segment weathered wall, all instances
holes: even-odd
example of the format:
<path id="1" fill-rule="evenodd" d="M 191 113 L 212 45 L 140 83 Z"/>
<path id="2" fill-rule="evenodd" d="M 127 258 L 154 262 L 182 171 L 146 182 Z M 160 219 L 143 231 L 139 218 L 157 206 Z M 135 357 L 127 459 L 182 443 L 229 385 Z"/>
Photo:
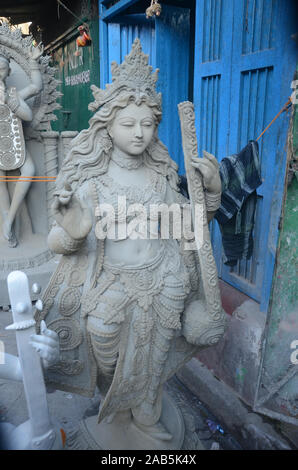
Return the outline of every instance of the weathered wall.
<path id="1" fill-rule="evenodd" d="M 52 126 L 53 129 L 59 131 L 80 131 L 88 127 L 88 122 L 92 114 L 88 109 L 88 104 L 93 101 L 93 97 L 90 88 L 91 83 L 99 86 L 99 62 L 98 39 L 98 19 L 95 18 L 88 22 L 92 43 L 88 46 L 78 48 L 76 45 L 76 39 L 78 35 L 75 29 L 74 33 L 67 37 L 59 47 L 53 51 L 53 59 L 55 64 L 58 69 L 57 77 L 62 81 L 59 90 L 63 95 L 60 99 L 61 109 L 56 112 L 58 119 Z M 80 54 L 78 57 L 75 52 Z"/>
<path id="2" fill-rule="evenodd" d="M 93 100 L 90 85 L 95 84 L 99 86 L 99 29 L 98 6 L 97 0 L 77 0 L 62 2 L 74 13 L 65 10 L 62 6 L 53 8 L 52 3 L 46 3 L 44 13 L 39 22 L 42 33 L 42 40 L 46 47 L 46 52 L 52 55 L 53 63 L 57 69 L 57 77 L 61 82 L 59 89 L 63 96 L 58 100 L 62 107 L 56 113 L 58 120 L 52 123 L 52 129 L 56 131 L 79 131 L 88 127 L 88 122 L 92 114 L 88 110 L 88 103 Z M 83 47 L 77 47 L 76 40 L 79 35 L 77 27 L 84 23 L 88 25 L 92 41 L 90 45 Z"/>

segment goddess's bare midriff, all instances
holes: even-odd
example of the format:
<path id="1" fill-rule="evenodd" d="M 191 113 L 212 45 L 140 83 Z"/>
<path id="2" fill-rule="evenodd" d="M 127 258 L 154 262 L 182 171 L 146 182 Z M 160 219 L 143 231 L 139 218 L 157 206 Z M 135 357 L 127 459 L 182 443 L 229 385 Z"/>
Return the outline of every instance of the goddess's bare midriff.
<path id="1" fill-rule="evenodd" d="M 162 247 L 162 242 L 160 238 L 155 239 L 149 238 L 149 231 L 148 229 L 147 235 L 148 238 L 137 238 L 135 239 L 129 238 L 117 240 L 106 238 L 105 243 L 105 262 L 115 265 L 132 266 L 136 266 L 148 263 L 156 257 Z M 122 185 L 132 185 L 139 186 L 141 188 L 145 186 L 149 183 L 148 169 L 142 167 L 136 170 L 126 170 L 122 168 L 119 168 L 111 162 L 107 174 Z M 118 234 L 118 225 L 116 222 L 115 233 Z M 138 185 L 134 184 L 137 180 Z M 149 229 L 149 219 L 148 221 L 148 227 Z"/>
<path id="2" fill-rule="evenodd" d="M 118 241 L 106 239 L 105 244 L 105 261 L 110 264 L 115 265 L 135 266 L 139 265 L 146 264 L 155 258 L 161 249 L 161 240 L 159 239 L 152 240 L 148 239 L 139 239 L 133 240 L 127 237 L 127 239 Z"/>

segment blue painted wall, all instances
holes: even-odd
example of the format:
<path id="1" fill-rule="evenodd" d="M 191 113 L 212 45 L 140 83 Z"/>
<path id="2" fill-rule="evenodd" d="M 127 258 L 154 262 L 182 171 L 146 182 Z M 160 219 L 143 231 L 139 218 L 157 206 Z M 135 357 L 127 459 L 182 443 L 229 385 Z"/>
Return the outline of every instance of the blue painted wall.
<path id="1" fill-rule="evenodd" d="M 261 132 L 277 113 L 287 100 L 291 92 L 290 86 L 294 72 L 297 52 L 295 43 L 290 37 L 296 30 L 294 10 L 294 2 L 290 0 L 196 0 L 196 32 L 194 86 L 194 101 L 197 120 L 196 124 L 200 151 L 204 149 L 215 154 L 219 161 L 227 155 L 236 153 L 247 144 L 248 140 L 257 138 Z M 267 310 L 272 280 L 284 183 L 286 156 L 286 134 L 289 120 L 287 115 L 283 114 L 259 141 L 263 184 L 258 190 L 258 201 L 254 234 L 255 245 L 252 260 L 239 262 L 236 268 L 231 269 L 222 264 L 222 255 L 221 236 L 215 222 L 212 237 L 220 277 L 256 300 L 261 303 L 261 310 Z"/>

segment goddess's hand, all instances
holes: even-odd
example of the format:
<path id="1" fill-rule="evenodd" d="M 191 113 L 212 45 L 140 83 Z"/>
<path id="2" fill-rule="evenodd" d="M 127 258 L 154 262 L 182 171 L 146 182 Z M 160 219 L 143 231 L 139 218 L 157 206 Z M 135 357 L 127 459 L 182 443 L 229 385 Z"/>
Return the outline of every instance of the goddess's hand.
<path id="1" fill-rule="evenodd" d="M 66 183 L 61 192 L 53 194 L 55 198 L 52 207 L 54 217 L 57 222 L 69 235 L 69 236 L 75 240 L 83 240 L 88 234 L 92 227 L 92 219 L 90 210 L 86 204 L 75 196 L 69 184 Z"/>
<path id="2" fill-rule="evenodd" d="M 44 47 L 41 42 L 36 46 L 31 46 L 31 51 L 30 49 L 32 59 L 37 61 L 40 58 L 44 51 Z"/>
<path id="3" fill-rule="evenodd" d="M 203 150 L 203 158 L 198 158 L 196 157 L 192 158 L 192 166 L 198 170 L 202 176 L 203 184 L 207 191 L 211 193 L 220 193 L 222 188 L 220 176 L 219 171 L 219 166 L 218 162 L 215 157 L 211 154 Z"/>
<path id="4" fill-rule="evenodd" d="M 41 358 L 44 368 L 47 368 L 57 363 L 60 359 L 60 355 L 59 338 L 57 333 L 47 328 L 44 320 L 41 321 L 41 335 L 31 335 L 31 339 L 30 343 L 35 350 L 37 351 Z"/>

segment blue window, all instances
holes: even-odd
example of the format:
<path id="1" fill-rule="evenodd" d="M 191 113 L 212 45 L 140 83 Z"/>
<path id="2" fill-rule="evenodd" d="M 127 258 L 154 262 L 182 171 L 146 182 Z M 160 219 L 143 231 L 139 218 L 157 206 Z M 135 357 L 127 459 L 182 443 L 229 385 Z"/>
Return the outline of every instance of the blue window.
<path id="1" fill-rule="evenodd" d="M 247 144 L 250 139 L 255 139 L 283 106 L 291 94 L 291 83 L 293 79 L 297 57 L 296 45 L 290 36 L 295 32 L 294 2 L 281 0 L 196 0 L 196 23 L 194 89 L 194 102 L 196 111 L 197 129 L 200 153 L 204 149 L 216 155 L 219 161 L 225 156 L 236 153 Z M 286 141 L 289 118 L 284 112 L 259 141 L 263 184 L 258 190 L 258 199 L 254 232 L 254 252 L 251 260 L 239 262 L 236 268 L 224 266 L 222 260 L 221 236 L 216 222 L 213 222 L 212 236 L 214 249 L 220 277 L 224 280 L 261 303 L 261 310 L 267 310 L 273 273 L 278 234 L 278 225 L 281 209 L 286 163 Z"/>

